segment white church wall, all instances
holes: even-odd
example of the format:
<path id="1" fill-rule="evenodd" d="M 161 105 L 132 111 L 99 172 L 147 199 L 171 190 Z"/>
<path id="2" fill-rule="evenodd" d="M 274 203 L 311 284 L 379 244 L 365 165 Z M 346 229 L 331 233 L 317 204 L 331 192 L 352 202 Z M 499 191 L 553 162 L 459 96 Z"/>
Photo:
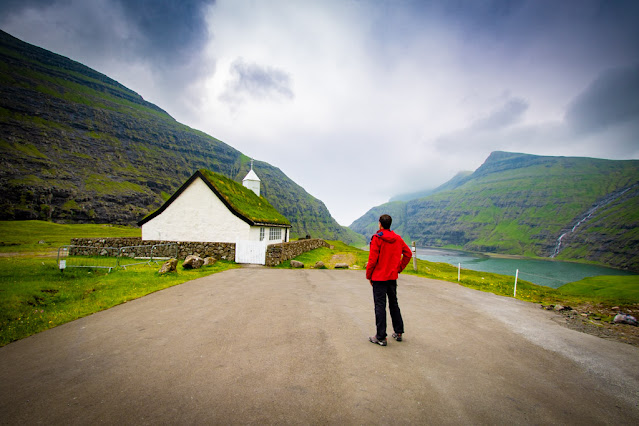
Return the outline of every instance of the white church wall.
<path id="1" fill-rule="evenodd" d="M 260 241 L 260 228 L 265 228 L 263 227 L 251 226 L 249 232 L 249 237 L 248 239 L 252 241 Z M 265 230 L 265 234 L 266 236 L 263 241 L 267 241 L 268 236 L 267 233 L 268 231 Z"/>
<path id="2" fill-rule="evenodd" d="M 233 243 L 239 240 L 250 239 L 250 226 L 232 213 L 202 180 L 198 178 L 193 181 L 161 214 L 142 225 L 142 240 L 149 240 L 214 242 L 229 242 Z"/>

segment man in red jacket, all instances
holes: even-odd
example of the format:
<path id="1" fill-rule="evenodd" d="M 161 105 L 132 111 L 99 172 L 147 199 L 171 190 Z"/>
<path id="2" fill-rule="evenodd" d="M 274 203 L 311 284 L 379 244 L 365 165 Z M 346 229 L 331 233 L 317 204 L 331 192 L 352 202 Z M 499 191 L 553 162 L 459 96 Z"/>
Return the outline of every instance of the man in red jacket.
<path id="1" fill-rule="evenodd" d="M 379 232 L 373 235 L 371 239 L 369 257 L 366 269 L 366 276 L 373 288 L 376 325 L 377 329 L 376 335 L 369 338 L 370 342 L 383 346 L 387 346 L 386 331 L 387 327 L 386 314 L 386 297 L 388 294 L 388 303 L 394 331 L 393 337 L 398 341 L 402 341 L 402 335 L 404 331 L 404 325 L 397 299 L 397 282 L 398 274 L 402 272 L 409 262 L 412 256 L 411 250 L 399 235 L 390 230 L 392 219 L 389 215 L 385 214 L 379 217 Z"/>

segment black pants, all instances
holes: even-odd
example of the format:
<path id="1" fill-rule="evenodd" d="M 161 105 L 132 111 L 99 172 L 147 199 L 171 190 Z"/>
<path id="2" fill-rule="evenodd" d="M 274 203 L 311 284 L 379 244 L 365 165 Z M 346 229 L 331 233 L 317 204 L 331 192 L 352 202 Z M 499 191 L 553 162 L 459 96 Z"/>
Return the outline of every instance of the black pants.
<path id="1" fill-rule="evenodd" d="M 389 281 L 373 281 L 373 292 L 376 324 L 377 330 L 376 335 L 377 339 L 382 340 L 386 338 L 387 321 L 386 312 L 386 297 L 388 294 L 388 302 L 393 328 L 396 333 L 404 333 L 404 325 L 397 299 L 397 280 Z"/>

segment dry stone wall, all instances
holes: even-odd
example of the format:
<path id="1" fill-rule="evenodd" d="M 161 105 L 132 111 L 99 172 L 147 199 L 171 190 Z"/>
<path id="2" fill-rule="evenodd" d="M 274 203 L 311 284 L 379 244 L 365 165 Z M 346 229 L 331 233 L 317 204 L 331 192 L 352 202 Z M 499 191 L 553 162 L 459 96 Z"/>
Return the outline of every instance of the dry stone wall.
<path id="1" fill-rule="evenodd" d="M 301 254 L 320 247 L 330 247 L 330 245 L 325 241 L 321 239 L 304 239 L 306 240 L 301 240 L 271 245 L 267 246 L 266 259 L 266 266 L 274 266 L 279 264 L 284 261 L 289 260 Z"/>
<path id="2" fill-rule="evenodd" d="M 145 240 L 138 238 L 75 238 L 70 241 L 73 247 L 70 255 L 91 255 L 114 256 L 118 255 L 132 257 L 176 257 L 183 260 L 189 255 L 196 255 L 200 257 L 212 257 L 216 259 L 235 260 L 235 243 L 207 242 L 180 242 Z M 308 239 L 269 245 L 266 251 L 266 266 L 274 266 L 307 252 L 320 247 L 331 247 L 326 241 L 319 239 Z"/>
<path id="3" fill-rule="evenodd" d="M 216 259 L 235 260 L 235 243 L 207 242 L 180 242 L 145 240 L 141 240 L 141 238 L 75 238 L 71 240 L 71 245 L 78 246 L 69 254 L 80 255 L 99 255 L 105 252 L 112 252 L 111 248 L 122 249 L 123 255 L 132 257 L 174 257 L 181 259 L 185 259 L 189 255 L 197 255 L 201 257 L 212 257 Z"/>

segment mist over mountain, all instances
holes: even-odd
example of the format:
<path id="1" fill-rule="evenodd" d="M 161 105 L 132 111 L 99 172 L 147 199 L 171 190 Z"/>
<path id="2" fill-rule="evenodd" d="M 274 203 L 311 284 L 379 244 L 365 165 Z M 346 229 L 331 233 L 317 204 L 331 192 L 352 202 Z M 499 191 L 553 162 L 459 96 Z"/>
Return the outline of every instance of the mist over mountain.
<path id="1" fill-rule="evenodd" d="M 222 141 L 177 122 L 163 110 L 107 76 L 70 59 L 21 41 L 0 30 L 0 182 L 4 190 L 0 202 L 0 219 L 34 219 L 121 224 L 134 224 L 141 218 L 158 207 L 197 170 L 203 168 L 217 172 L 240 182 L 249 170 L 249 158 Z M 276 167 L 257 160 L 254 167 L 262 182 L 262 195 L 292 223 L 292 237 L 308 235 L 329 239 L 358 240 L 358 236 L 335 221 L 323 203 L 309 194 Z"/>
<path id="2" fill-rule="evenodd" d="M 461 185 L 466 182 L 467 178 L 474 172 L 470 171 L 463 171 L 457 173 L 453 178 L 436 188 L 409 193 L 401 194 L 390 198 L 389 202 L 398 201 L 408 201 L 421 198 L 440 192 L 453 189 Z"/>
<path id="3" fill-rule="evenodd" d="M 389 213 L 393 218 L 393 229 L 409 241 L 416 241 L 418 246 L 455 248 L 472 251 L 554 258 L 564 260 L 591 261 L 616 267 L 639 271 L 639 160 L 612 160 L 572 157 L 555 157 L 503 152 L 493 152 L 475 172 L 462 178 L 458 176 L 441 187 L 446 188 L 421 198 L 404 201 L 394 201 L 373 208 L 352 224 L 349 228 L 369 238 L 377 229 L 377 220 L 382 213 Z"/>

